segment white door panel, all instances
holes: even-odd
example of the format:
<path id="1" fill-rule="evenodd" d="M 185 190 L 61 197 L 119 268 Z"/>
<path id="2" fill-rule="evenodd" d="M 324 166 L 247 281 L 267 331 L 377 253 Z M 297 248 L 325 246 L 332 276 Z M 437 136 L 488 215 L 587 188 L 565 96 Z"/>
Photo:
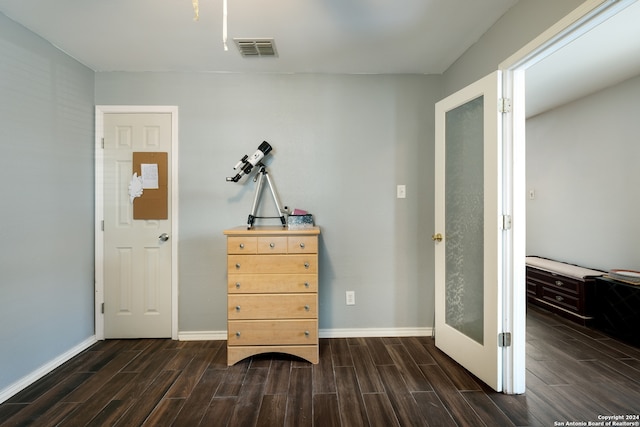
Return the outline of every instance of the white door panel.
<path id="1" fill-rule="evenodd" d="M 436 345 L 483 381 L 499 392 L 502 386 L 502 361 L 498 343 L 502 317 L 501 234 L 499 223 L 501 208 L 501 116 L 498 112 L 498 100 L 501 89 L 500 72 L 495 72 L 436 104 L 436 144 L 435 159 L 436 187 L 435 236 L 436 275 L 435 279 Z"/>
<path id="2" fill-rule="evenodd" d="M 109 113 L 104 115 L 104 203 L 104 338 L 156 338 L 172 336 L 172 258 L 172 245 L 160 237 L 164 233 L 171 235 L 171 209 L 167 219 L 153 220 L 143 220 L 133 219 L 133 207 L 128 191 L 133 171 L 132 152 L 169 152 L 168 172 L 171 176 L 172 119 L 170 113 Z M 169 178 L 168 202 L 171 206 L 171 182 Z"/>

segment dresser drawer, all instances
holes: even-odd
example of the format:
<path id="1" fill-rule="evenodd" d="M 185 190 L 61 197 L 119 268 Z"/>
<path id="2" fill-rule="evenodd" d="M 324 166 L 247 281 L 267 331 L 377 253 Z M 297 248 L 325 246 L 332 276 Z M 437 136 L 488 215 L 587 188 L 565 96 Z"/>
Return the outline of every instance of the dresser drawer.
<path id="1" fill-rule="evenodd" d="M 545 286 L 542 289 L 542 300 L 552 304 L 559 307 L 578 313 L 580 312 L 580 300 L 577 296 L 560 292 L 559 293 L 555 287 Z"/>
<path id="2" fill-rule="evenodd" d="M 230 274 L 228 277 L 228 294 L 254 293 L 315 293 L 318 289 L 318 276 L 314 274 Z"/>
<path id="3" fill-rule="evenodd" d="M 298 254 L 294 255 L 228 255 L 227 259 L 228 263 L 227 270 L 229 274 L 244 273 L 286 273 L 291 274 L 296 273 L 309 274 L 313 274 L 317 273 L 317 254 Z"/>
<path id="4" fill-rule="evenodd" d="M 287 254 L 287 236 L 260 236 L 257 240 L 257 246 L 259 254 Z"/>
<path id="5" fill-rule="evenodd" d="M 310 319 L 317 318 L 317 294 L 236 294 L 228 296 L 228 320 L 245 319 Z"/>
<path id="6" fill-rule="evenodd" d="M 233 320 L 228 322 L 228 346 L 257 345 L 289 345 L 302 344 L 317 345 L 318 339 L 318 333 L 317 320 L 282 320 L 260 321 L 237 321 Z"/>
<path id="7" fill-rule="evenodd" d="M 564 292 L 568 292 L 578 294 L 580 290 L 580 287 L 583 282 L 579 280 L 554 273 L 531 268 L 527 268 L 527 280 L 547 286 L 551 286 L 560 289 Z"/>
<path id="8" fill-rule="evenodd" d="M 318 240 L 316 236 L 288 236 L 288 253 L 318 253 Z"/>
<path id="9" fill-rule="evenodd" d="M 527 279 L 526 283 L 526 287 L 527 295 L 533 297 L 535 297 L 537 295 L 537 291 L 538 287 L 536 283 L 531 281 Z"/>
<path id="10" fill-rule="evenodd" d="M 228 236 L 227 239 L 227 254 L 253 254 L 257 253 L 257 237 L 243 236 L 238 237 Z"/>

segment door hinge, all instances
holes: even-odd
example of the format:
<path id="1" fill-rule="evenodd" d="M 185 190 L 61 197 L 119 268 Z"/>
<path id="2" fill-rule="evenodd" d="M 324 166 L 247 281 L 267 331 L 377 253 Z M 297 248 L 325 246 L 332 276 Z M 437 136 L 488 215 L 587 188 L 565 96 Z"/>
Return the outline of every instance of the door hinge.
<path id="1" fill-rule="evenodd" d="M 101 223 L 101 231 L 104 231 L 104 220 L 102 220 Z"/>
<path id="2" fill-rule="evenodd" d="M 104 149 L 105 142 L 104 137 L 102 137 L 101 142 L 102 147 L 100 148 Z"/>
<path id="3" fill-rule="evenodd" d="M 498 111 L 501 113 L 510 113 L 512 110 L 512 103 L 510 98 L 499 98 L 498 103 Z"/>
<path id="4" fill-rule="evenodd" d="M 501 229 L 504 230 L 510 230 L 512 227 L 512 219 L 511 215 L 502 215 L 501 225 Z"/>
<path id="5" fill-rule="evenodd" d="M 104 303 L 105 302 L 101 303 L 101 313 L 104 314 Z"/>
<path id="6" fill-rule="evenodd" d="M 511 333 L 509 332 L 502 332 L 504 333 L 499 333 L 498 338 L 498 346 L 501 347 L 507 347 L 511 346 Z"/>

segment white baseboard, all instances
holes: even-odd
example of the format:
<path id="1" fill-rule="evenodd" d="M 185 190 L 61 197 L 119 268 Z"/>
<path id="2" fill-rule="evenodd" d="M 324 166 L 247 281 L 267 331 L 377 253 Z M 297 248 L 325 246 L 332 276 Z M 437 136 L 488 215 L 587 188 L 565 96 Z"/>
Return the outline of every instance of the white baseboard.
<path id="1" fill-rule="evenodd" d="M 49 362 L 0 391 L 0 403 L 2 403 L 43 377 L 61 365 L 82 352 L 97 342 L 95 335 L 85 340 Z"/>
<path id="2" fill-rule="evenodd" d="M 220 340 L 227 340 L 227 331 L 182 331 L 178 333 L 178 341 L 197 341 Z"/>
<path id="3" fill-rule="evenodd" d="M 421 328 L 370 328 L 348 329 L 320 329 L 319 334 L 320 338 L 346 338 L 369 337 L 396 337 L 431 336 L 432 332 L 432 328 L 428 327 L 423 327 Z"/>
<path id="4" fill-rule="evenodd" d="M 368 337 L 400 337 L 423 336 L 431 336 L 433 328 L 429 327 L 421 327 L 417 328 L 370 328 L 336 329 L 319 329 L 319 338 L 345 338 Z M 227 340 L 227 331 L 183 331 L 178 333 L 178 340 L 183 341 L 216 340 Z"/>

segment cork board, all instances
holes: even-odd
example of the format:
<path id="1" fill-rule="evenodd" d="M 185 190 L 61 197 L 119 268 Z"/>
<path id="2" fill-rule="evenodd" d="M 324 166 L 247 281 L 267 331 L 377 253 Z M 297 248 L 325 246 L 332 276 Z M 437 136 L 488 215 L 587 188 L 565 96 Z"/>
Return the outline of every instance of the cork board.
<path id="1" fill-rule="evenodd" d="M 138 176 L 142 176 L 142 165 L 157 165 L 157 188 L 144 188 L 143 193 L 140 197 L 135 198 L 133 202 L 133 219 L 159 220 L 164 219 L 168 219 L 168 153 L 164 152 L 133 152 L 133 172 L 137 172 Z"/>

